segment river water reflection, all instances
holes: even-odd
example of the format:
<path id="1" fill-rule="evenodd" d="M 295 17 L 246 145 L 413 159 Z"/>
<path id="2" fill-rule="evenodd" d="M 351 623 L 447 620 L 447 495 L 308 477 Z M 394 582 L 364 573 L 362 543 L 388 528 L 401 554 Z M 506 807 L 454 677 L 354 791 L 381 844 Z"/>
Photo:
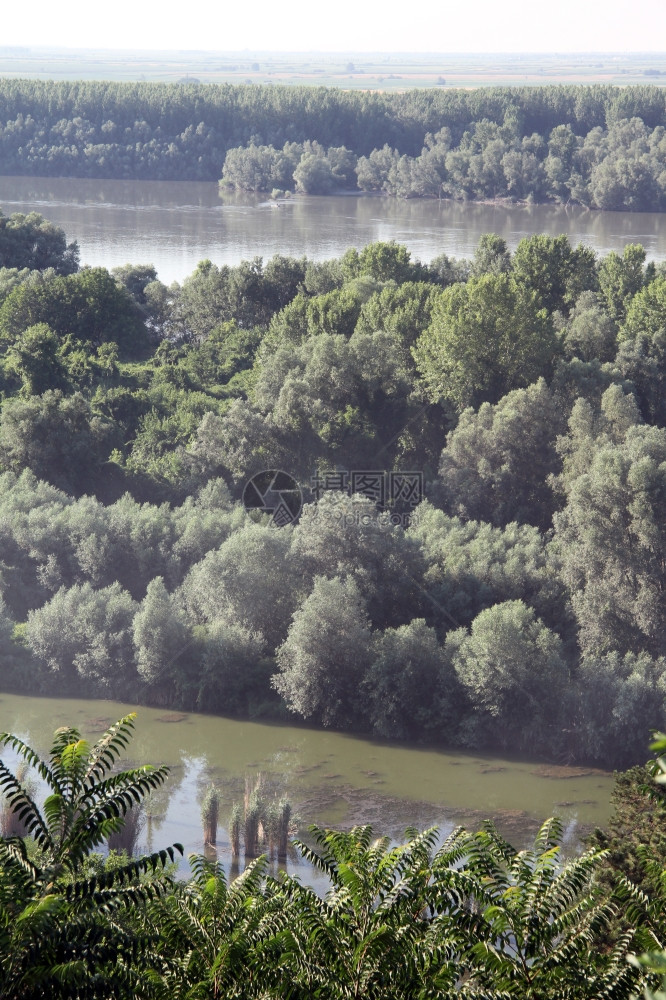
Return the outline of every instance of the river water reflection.
<path id="1" fill-rule="evenodd" d="M 487 818 L 494 818 L 501 832 L 517 847 L 527 846 L 542 820 L 555 813 L 564 820 L 566 849 L 576 851 L 583 833 L 597 825 L 604 825 L 609 817 L 612 776 L 601 771 L 545 765 L 541 763 L 374 741 L 339 733 L 294 726 L 250 722 L 207 715 L 179 713 L 106 701 L 42 698 L 0 694 L 0 730 L 19 734 L 43 754 L 48 752 L 53 731 L 61 725 L 74 725 L 93 741 L 114 721 L 135 709 L 138 714 L 136 733 L 130 747 L 131 765 L 168 763 L 172 771 L 167 785 L 151 798 L 150 820 L 142 835 L 143 847 L 158 849 L 175 841 L 183 842 L 186 853 L 203 851 L 200 803 L 206 788 L 214 781 L 221 793 L 218 857 L 229 868 L 231 853 L 226 825 L 233 803 L 242 803 L 246 777 L 253 783 L 261 773 L 267 796 L 285 797 L 291 801 L 302 835 L 310 822 L 331 826 L 371 822 L 377 833 L 400 839 L 409 824 L 421 829 L 436 823 L 445 834 L 459 824 L 475 830 Z M 287 866 L 312 881 L 310 867 L 301 868 L 293 856 Z M 6 750 L 2 759 L 14 762 Z"/>
<path id="2" fill-rule="evenodd" d="M 629 242 L 642 242 L 651 259 L 666 260 L 666 215 L 662 213 L 636 213 L 592 212 L 581 208 L 548 206 L 518 207 L 360 196 L 295 197 L 276 206 L 258 195 L 221 195 L 215 183 L 90 180 L 0 177 L 0 208 L 7 214 L 36 210 L 65 229 L 69 239 L 79 240 L 82 263 L 110 267 L 128 263 L 154 263 L 162 282 L 181 281 L 206 257 L 218 264 L 232 264 L 258 256 L 266 260 L 276 253 L 319 260 L 341 256 L 349 246 L 361 247 L 372 241 L 394 239 L 408 246 L 413 255 L 426 263 L 442 252 L 457 257 L 471 257 L 482 233 L 495 232 L 502 236 L 512 250 L 522 238 L 533 233 L 567 234 L 573 244 L 584 242 L 600 254 L 621 250 Z"/>

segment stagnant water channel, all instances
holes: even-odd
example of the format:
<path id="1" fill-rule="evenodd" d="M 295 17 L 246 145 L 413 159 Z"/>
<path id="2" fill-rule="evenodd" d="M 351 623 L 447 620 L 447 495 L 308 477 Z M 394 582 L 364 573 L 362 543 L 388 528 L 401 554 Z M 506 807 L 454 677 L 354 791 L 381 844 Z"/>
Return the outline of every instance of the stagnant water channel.
<path id="1" fill-rule="evenodd" d="M 96 739 L 111 724 L 132 710 L 137 712 L 136 731 L 126 764 L 167 764 L 171 769 L 168 783 L 149 800 L 140 845 L 145 849 L 158 849 L 176 841 L 183 843 L 186 853 L 203 851 L 201 799 L 212 782 L 219 789 L 221 800 L 217 850 L 219 859 L 230 869 L 232 861 L 227 824 L 233 803 L 242 803 L 247 778 L 253 786 L 260 777 L 266 799 L 285 797 L 292 803 L 298 835 L 305 835 L 309 823 L 342 827 L 371 822 L 376 832 L 400 840 L 408 824 L 420 829 L 437 824 L 444 835 L 458 825 L 477 830 L 484 819 L 493 818 L 500 830 L 516 847 L 527 846 L 543 819 L 558 814 L 565 824 L 565 851 L 576 851 L 585 832 L 608 821 L 613 776 L 595 769 L 555 766 L 525 759 L 504 760 L 492 755 L 456 752 L 359 738 L 351 735 L 296 726 L 245 721 L 202 714 L 187 714 L 108 701 L 46 698 L 4 694 L 0 695 L 0 730 L 18 734 L 42 754 L 47 754 L 54 729 L 64 725 L 75 725 L 87 739 Z M 286 866 L 313 882 L 311 869 L 299 865 L 294 853 Z M 16 757 L 4 750 L 2 760 L 13 765 Z"/>

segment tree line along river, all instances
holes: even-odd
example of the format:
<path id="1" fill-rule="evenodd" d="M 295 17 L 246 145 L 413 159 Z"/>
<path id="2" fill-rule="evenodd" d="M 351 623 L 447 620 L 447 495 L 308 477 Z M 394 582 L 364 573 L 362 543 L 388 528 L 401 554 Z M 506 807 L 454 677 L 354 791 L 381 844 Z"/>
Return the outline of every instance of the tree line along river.
<path id="1" fill-rule="evenodd" d="M 460 823 L 474 829 L 487 817 L 517 846 L 525 846 L 543 819 L 555 813 L 565 819 L 565 850 L 575 850 L 585 832 L 609 819 L 612 777 L 604 772 L 377 742 L 334 732 L 141 708 L 130 763 L 167 763 L 172 769 L 167 787 L 150 801 L 140 844 L 153 850 L 179 840 L 188 852 L 203 850 L 200 804 L 206 789 L 213 782 L 222 795 L 217 853 L 225 865 L 231 861 L 227 822 L 233 804 L 243 800 L 245 781 L 262 782 L 267 796 L 288 798 L 295 810 L 295 825 L 302 833 L 311 821 L 330 826 L 372 822 L 377 832 L 399 839 L 407 826 L 439 825 L 444 834 Z M 162 282 L 182 281 L 203 258 L 227 265 L 260 255 L 265 261 L 275 253 L 318 260 L 341 256 L 349 246 L 361 247 L 375 240 L 397 240 L 425 263 L 442 252 L 455 257 L 470 257 L 482 233 L 497 232 L 511 248 L 531 232 L 566 233 L 573 244 L 583 242 L 602 254 L 641 242 L 652 260 L 666 259 L 666 232 L 663 213 L 604 213 L 550 206 L 518 207 L 354 196 L 298 197 L 275 205 L 256 195 L 220 196 L 216 184 L 188 182 L 136 182 L 0 177 L 0 208 L 5 213 L 37 211 L 64 228 L 68 238 L 79 240 L 82 264 L 111 267 L 129 262 L 154 264 Z M 79 726 L 86 737 L 93 738 L 133 707 L 110 702 L 1 695 L 0 729 L 18 733 L 45 754 L 54 728 L 66 724 Z M 300 870 L 294 855 L 287 866 Z M 308 867 L 301 872 L 313 881 Z"/>

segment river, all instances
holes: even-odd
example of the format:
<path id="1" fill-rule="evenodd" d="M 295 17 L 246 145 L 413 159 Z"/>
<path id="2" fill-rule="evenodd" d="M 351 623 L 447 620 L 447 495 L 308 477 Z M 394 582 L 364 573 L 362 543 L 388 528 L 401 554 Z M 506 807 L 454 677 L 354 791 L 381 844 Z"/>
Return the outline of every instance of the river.
<path id="1" fill-rule="evenodd" d="M 369 821 L 377 832 L 399 840 L 408 824 L 421 829 L 437 824 L 445 835 L 458 825 L 477 830 L 485 818 L 493 818 L 501 832 L 517 847 L 527 846 L 541 822 L 555 813 L 563 819 L 566 851 L 576 851 L 582 835 L 595 826 L 607 823 L 613 776 L 594 769 L 553 766 L 525 759 L 502 760 L 492 755 L 465 753 L 383 742 L 298 726 L 243 721 L 202 714 L 186 714 L 105 701 L 46 698 L 0 694 L 0 730 L 18 734 L 45 756 L 54 730 L 61 725 L 76 725 L 87 739 L 97 739 L 108 726 L 132 710 L 139 714 L 126 765 L 167 764 L 171 769 L 168 784 L 150 799 L 149 820 L 139 840 L 144 849 L 159 849 L 176 841 L 184 843 L 186 855 L 204 850 L 199 807 L 205 790 L 214 782 L 221 795 L 218 857 L 229 870 L 232 862 L 227 823 L 233 803 L 242 803 L 246 778 L 254 785 L 260 776 L 267 799 L 285 797 L 292 803 L 299 835 L 307 835 L 308 823 L 348 826 Z M 300 865 L 294 852 L 286 866 L 311 881 L 316 881 L 309 866 Z M 1 758 L 12 766 L 16 758 L 6 749 Z"/>
<path id="2" fill-rule="evenodd" d="M 442 253 L 458 257 L 471 257 L 482 233 L 495 232 L 502 236 L 512 250 L 522 238 L 538 231 L 553 235 L 566 233 L 574 245 L 582 241 L 600 254 L 621 250 L 629 242 L 642 242 L 651 260 L 666 260 L 666 214 L 595 212 L 573 207 L 541 206 L 522 207 L 361 196 L 295 197 L 276 206 L 257 195 L 221 195 L 215 183 L 93 180 L 11 177 L 0 177 L 0 208 L 7 214 L 36 210 L 65 229 L 69 239 L 79 241 L 82 263 L 109 267 L 129 263 L 154 263 L 162 282 L 182 281 L 206 257 L 218 264 L 232 264 L 259 256 L 266 260 L 276 253 L 319 260 L 341 256 L 349 246 L 361 247 L 375 240 L 397 240 L 425 263 Z"/>

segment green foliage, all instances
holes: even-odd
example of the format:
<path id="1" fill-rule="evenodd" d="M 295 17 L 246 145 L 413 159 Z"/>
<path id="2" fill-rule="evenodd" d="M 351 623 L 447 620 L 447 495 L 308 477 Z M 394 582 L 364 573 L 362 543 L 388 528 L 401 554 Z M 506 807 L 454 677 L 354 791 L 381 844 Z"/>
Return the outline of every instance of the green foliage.
<path id="1" fill-rule="evenodd" d="M 430 324 L 432 309 L 436 296 L 436 289 L 432 284 L 423 282 L 414 282 L 407 280 L 396 285 L 388 284 L 364 303 L 361 309 L 355 329 L 356 334 L 371 334 L 381 330 L 395 335 L 407 346 L 411 346 L 418 337 Z"/>
<path id="2" fill-rule="evenodd" d="M 228 885 L 221 865 L 194 858 L 192 880 L 155 904 L 150 913 L 151 924 L 159 931 L 161 944 L 169 960 L 154 981 L 155 996 L 171 1000 L 188 1000 L 195 997 L 237 997 L 260 996 L 262 987 L 278 978 L 271 967 L 273 955 L 265 946 L 265 941 L 284 926 L 287 917 L 281 910 L 282 900 L 261 890 L 266 868 L 265 857 L 253 862 L 238 878 Z"/>
<path id="3" fill-rule="evenodd" d="M 133 673 L 132 621 L 137 611 L 135 603 L 116 581 L 109 587 L 96 590 L 88 583 L 58 590 L 51 600 L 40 608 L 29 613 L 26 634 L 27 645 L 40 663 L 57 675 L 62 687 L 80 691 L 82 686 L 92 693 L 104 692 L 129 679 Z M 140 670 L 150 680 L 148 653 L 141 644 L 141 617 L 136 631 Z M 160 638 L 159 633 L 153 641 L 158 645 Z"/>
<path id="4" fill-rule="evenodd" d="M 419 339 L 413 349 L 414 358 L 422 378 L 425 391 L 433 401 L 448 400 L 460 411 L 483 400 L 495 402 L 511 389 L 527 385 L 548 371 L 557 353 L 557 345 L 550 320 L 541 305 L 537 292 L 507 275 L 486 274 L 469 280 L 466 285 L 456 284 L 443 291 L 434 306 L 432 325 Z"/>
<path id="5" fill-rule="evenodd" d="M 76 274 L 53 277 L 38 286 L 26 282 L 13 289 L 0 305 L 0 335 L 11 343 L 30 327 L 45 323 L 61 338 L 69 334 L 96 347 L 105 342 L 115 342 L 122 353 L 130 357 L 140 355 L 147 347 L 148 337 L 138 308 L 127 290 L 113 279 L 105 268 L 85 268 Z"/>
<path id="6" fill-rule="evenodd" d="M 393 241 L 387 242 L 380 242 L 370 243 L 359 252 L 352 248 L 346 252 L 342 260 L 343 271 L 348 279 L 366 276 L 380 282 L 394 281 L 400 284 L 404 282 L 418 280 L 418 266 L 410 263 L 410 253 L 407 248 Z"/>
<path id="7" fill-rule="evenodd" d="M 300 578 L 290 553 L 291 533 L 288 527 L 278 531 L 268 522 L 255 523 L 244 517 L 244 522 L 218 548 L 210 550 L 202 560 L 195 564 L 183 582 L 181 596 L 191 621 L 202 624 L 222 621 L 229 625 L 240 625 L 264 639 L 270 649 L 275 649 L 286 635 L 290 619 L 298 604 L 300 589 Z"/>
<path id="8" fill-rule="evenodd" d="M 68 390 L 70 386 L 67 376 L 67 369 L 59 355 L 59 342 L 55 333 L 43 322 L 27 329 L 19 336 L 5 356 L 4 367 L 6 373 L 20 378 L 22 394 L 28 396 L 40 395 L 50 389 Z"/>
<path id="9" fill-rule="evenodd" d="M 284 642 L 275 653 L 278 670 L 271 681 L 290 709 L 305 717 L 314 717 L 323 724 L 348 727 L 356 722 L 360 714 L 358 690 L 372 657 L 371 636 L 363 599 L 355 582 L 351 579 L 316 577 L 312 593 L 293 616 L 293 623 Z"/>
<path id="10" fill-rule="evenodd" d="M 567 311 L 582 291 L 595 289 L 597 284 L 595 253 L 581 244 L 573 250 L 565 234 L 554 238 L 539 234 L 521 240 L 513 256 L 512 269 L 516 280 L 538 293 L 540 303 L 550 314 L 556 310 Z"/>
<path id="11" fill-rule="evenodd" d="M 262 420 L 245 410 L 243 438 L 257 441 L 253 450 L 274 457 L 277 468 L 284 464 L 278 459 L 283 453 L 292 471 L 304 477 L 311 474 L 314 464 L 327 469 L 333 467 L 343 458 L 354 461 L 356 468 L 372 468 L 372 458 L 382 449 L 387 435 L 397 440 L 409 418 L 408 408 L 414 406 L 408 395 L 412 384 L 408 355 L 396 335 L 380 332 L 370 335 L 353 332 L 349 339 L 341 334 L 321 332 L 308 338 L 301 345 L 283 344 L 270 354 L 262 351 L 252 394 L 253 406 L 267 417 Z M 342 326 L 350 319 L 350 334 L 356 324 L 360 302 L 353 302 L 351 316 L 337 293 L 330 293 L 329 302 L 316 301 L 322 325 L 330 323 L 334 330 L 340 322 L 338 306 L 343 312 Z M 254 471 L 247 463 L 243 471 L 247 475 Z M 233 411 L 239 415 L 243 410 L 239 407 Z"/>
<path id="12" fill-rule="evenodd" d="M 490 827 L 472 837 L 456 830 L 435 853 L 435 831 L 428 831 L 393 849 L 385 838 L 373 842 L 370 827 L 356 827 L 347 834 L 311 828 L 317 849 L 298 844 L 302 854 L 330 879 L 331 886 L 323 899 L 292 880 L 282 882 L 293 917 L 280 937 L 282 962 L 297 985 L 297 996 L 420 998 L 466 996 L 591 998 L 606 994 L 628 998 L 637 981 L 624 959 L 627 944 L 601 957 L 593 947 L 611 912 L 593 884 L 602 855 L 592 851 L 563 865 L 559 856 L 560 824 L 551 819 L 541 828 L 532 850 L 517 852 Z"/>
<path id="13" fill-rule="evenodd" d="M 616 772 L 612 797 L 613 811 L 610 821 L 604 830 L 597 829 L 588 839 L 589 846 L 604 851 L 604 860 L 600 874 L 606 885 L 615 886 L 618 876 L 628 880 L 647 897 L 658 898 L 662 891 L 661 872 L 656 873 L 649 862 L 655 860 L 662 871 L 666 864 L 666 807 L 661 797 L 651 794 L 654 788 L 649 766 L 637 765 L 624 772 Z"/>
<path id="14" fill-rule="evenodd" d="M 24 634 L 20 626 L 16 626 L 13 621 L 4 599 L 0 595 L 0 657 L 2 685 L 6 689 L 12 690 L 24 688 L 31 682 L 34 690 L 35 679 L 34 674 L 34 664 L 23 642 Z"/>
<path id="15" fill-rule="evenodd" d="M 269 681 L 273 662 L 266 658 L 264 638 L 260 633 L 250 631 L 246 626 L 218 619 L 209 624 L 199 635 L 201 644 L 201 673 L 197 698 L 197 707 L 206 711 L 218 711 L 228 715 L 255 715 L 261 704 L 271 704 Z"/>
<path id="16" fill-rule="evenodd" d="M 634 244 L 626 244 L 621 257 L 612 250 L 599 265 L 599 289 L 608 313 L 616 323 L 622 323 L 625 319 L 627 308 L 632 299 L 641 290 L 644 280 L 644 266 L 646 254 L 642 246 Z"/>
<path id="17" fill-rule="evenodd" d="M 156 577 L 148 586 L 145 597 L 132 622 L 133 639 L 136 650 L 137 669 L 140 676 L 154 690 L 162 686 L 170 686 L 179 673 L 179 659 L 190 644 L 189 632 L 182 621 L 161 577 Z"/>
<path id="18" fill-rule="evenodd" d="M 666 276 L 660 276 L 639 290 L 631 300 L 620 336 L 621 340 L 640 335 L 646 335 L 653 340 L 657 335 L 666 333 Z"/>
<path id="19" fill-rule="evenodd" d="M 215 330 L 217 344 L 237 326 L 248 331 L 255 327 L 267 325 L 273 315 L 289 303 L 296 295 L 305 276 L 305 262 L 275 254 L 264 266 L 261 258 L 245 261 L 235 267 L 219 267 L 208 260 L 201 261 L 192 275 L 186 278 L 181 288 L 175 287 L 170 319 L 167 312 L 166 323 L 179 337 L 202 344 Z"/>
<path id="20" fill-rule="evenodd" d="M 610 316 L 598 301 L 598 295 L 591 291 L 583 291 L 577 298 L 569 319 L 563 330 L 563 339 L 567 355 L 571 357 L 578 357 L 587 362 L 597 359 L 607 361 L 614 357 L 616 345 L 616 327 Z"/>
<path id="21" fill-rule="evenodd" d="M 496 742 L 505 747 L 533 747 L 547 740 L 547 726 L 555 721 L 549 703 L 557 705 L 563 694 L 570 676 L 560 638 L 543 624 L 522 601 L 508 601 L 483 611 L 473 620 L 469 634 L 465 628 L 452 632 L 447 636 L 445 648 L 460 681 L 468 691 L 476 716 L 473 727 L 474 739 L 480 742 Z"/>
<path id="22" fill-rule="evenodd" d="M 606 996 L 627 1000 L 648 979 L 625 961 L 630 945 L 642 946 L 658 928 L 643 919 L 635 933 L 622 930 L 612 943 L 607 939 L 627 898 L 626 918 L 648 909 L 663 923 L 663 914 L 625 877 L 611 897 L 601 886 L 615 859 L 611 851 L 594 848 L 567 861 L 560 857 L 562 825 L 552 818 L 541 827 L 532 849 L 516 851 L 489 824 L 472 836 L 458 828 L 438 846 L 438 830 L 408 831 L 408 842 L 393 847 L 387 837 L 374 840 L 370 825 L 343 832 L 310 827 L 310 845 L 296 840 L 295 847 L 329 884 L 322 895 L 285 873 L 268 877 L 266 857 L 251 862 L 243 874 L 229 883 L 220 864 L 193 857 L 191 880 L 173 885 L 162 869 L 174 856 L 174 848 L 134 860 L 115 858 L 100 866 L 90 855 L 97 845 L 118 831 L 146 794 L 162 787 L 168 769 L 147 766 L 119 772 L 116 763 L 128 744 L 134 718 L 130 715 L 110 728 L 92 747 L 74 728 L 58 729 L 47 761 L 15 736 L 0 733 L 0 743 L 16 752 L 35 770 L 49 793 L 40 812 L 29 786 L 0 761 L 0 790 L 35 842 L 32 852 L 20 838 L 0 837 L 0 960 L 3 994 L 10 1000 L 116 997 L 120 999 L 213 997 L 256 998 L 363 997 L 391 1000 L 468 997 L 552 997 L 568 1000 Z M 615 835 L 626 838 L 626 828 L 616 824 Z"/>
<path id="23" fill-rule="evenodd" d="M 507 393 L 496 405 L 484 402 L 476 413 L 469 408 L 463 411 L 455 429 L 449 433 L 440 461 L 437 494 L 445 509 L 467 520 L 480 520 L 501 526 L 513 521 L 535 524 L 544 529 L 550 525 L 553 511 L 553 498 L 548 478 L 557 472 L 559 464 L 555 447 L 558 431 L 564 431 L 562 407 L 541 378 L 535 385 Z"/>
<path id="24" fill-rule="evenodd" d="M 449 912 L 431 920 L 437 910 L 436 900 L 447 898 L 448 910 L 462 912 L 464 892 L 472 887 L 465 871 L 453 870 L 463 857 L 465 838 L 457 830 L 434 856 L 435 831 L 427 831 L 399 847 L 390 848 L 387 837 L 372 841 L 372 828 L 365 826 L 343 833 L 311 827 L 318 848 L 314 849 L 298 843 L 301 854 L 332 881 L 324 899 L 292 880 L 286 887 L 287 898 L 298 916 L 285 935 L 283 961 L 300 986 L 299 996 L 363 997 L 367 998 L 425 996 L 434 988 L 440 996 L 452 991 L 457 976 L 452 959 L 459 941 Z M 428 884 L 432 872 L 435 884 Z"/>
<path id="25" fill-rule="evenodd" d="M 423 609 L 423 597 L 420 587 L 424 566 L 419 548 L 399 525 L 392 524 L 387 513 L 379 513 L 371 499 L 360 495 L 350 497 L 334 490 L 324 490 L 316 504 L 305 505 L 293 534 L 292 556 L 300 567 L 303 579 L 311 584 L 316 576 L 347 576 L 355 581 L 364 600 L 373 625 L 382 628 L 392 625 L 406 623 Z"/>
<path id="26" fill-rule="evenodd" d="M 95 414 L 85 397 L 79 393 L 66 397 L 58 389 L 49 389 L 42 395 L 24 399 L 16 398 L 6 402 L 0 413 L 0 461 L 5 469 L 19 471 L 30 468 L 36 476 L 72 493 L 79 494 L 94 488 L 100 469 L 113 444 L 114 427 L 105 419 Z"/>
<path id="27" fill-rule="evenodd" d="M 133 910 L 166 891 L 168 880 L 159 873 L 140 884 L 138 875 L 155 872 L 175 857 L 173 847 L 88 878 L 84 864 L 90 853 L 123 824 L 126 814 L 150 792 L 164 784 L 168 769 L 147 766 L 119 772 L 114 767 L 129 741 L 134 716 L 127 716 L 109 729 L 92 747 L 77 731 L 66 726 L 55 733 L 48 760 L 43 760 L 18 737 L 0 733 L 0 743 L 22 757 L 36 772 L 48 791 L 41 812 L 24 784 L 0 760 L 0 789 L 36 844 L 36 852 L 29 852 L 25 841 L 18 838 L 0 838 L 0 962 L 3 996 L 11 1000 L 31 1000 L 47 996 L 57 998 L 132 995 L 146 979 L 142 964 L 151 952 L 150 940 L 128 920 Z"/>
<path id="28" fill-rule="evenodd" d="M 638 957 L 630 955 L 628 960 L 641 971 L 645 970 L 652 973 L 650 986 L 654 986 L 659 975 L 661 978 L 661 990 L 656 990 L 646 987 L 644 993 L 646 1000 L 662 1000 L 666 992 L 666 953 L 662 950 L 653 950 Z M 650 766 L 653 779 L 659 787 L 666 783 L 666 761 L 662 755 L 652 762 Z M 664 891 L 663 863 L 659 864 L 652 871 L 660 880 L 658 897 L 659 903 L 658 915 L 663 919 L 663 905 L 659 905 L 663 901 Z M 657 732 L 654 741 L 651 746 L 652 750 L 662 754 L 666 750 L 666 735 L 662 732 Z M 658 947 L 663 946 L 663 933 L 660 934 L 661 939 L 655 942 Z M 663 800 L 663 795 L 658 796 Z"/>
<path id="29" fill-rule="evenodd" d="M 633 393 L 624 391 L 621 385 L 613 383 L 599 396 L 599 392 L 589 394 L 592 398 L 579 397 L 572 407 L 568 422 L 568 433 L 557 438 L 556 448 L 562 460 L 561 473 L 551 481 L 557 491 L 567 494 L 578 477 L 588 471 L 594 454 L 603 447 L 624 442 L 629 429 L 643 423 Z"/>
<path id="30" fill-rule="evenodd" d="M 484 933 L 481 941 L 472 948 L 472 975 L 477 989 L 498 996 L 581 998 L 605 995 L 630 998 L 636 979 L 626 964 L 626 940 L 599 961 L 592 959 L 593 945 L 614 911 L 595 886 L 595 876 L 604 855 L 591 850 L 563 865 L 559 855 L 562 826 L 557 820 L 549 820 L 542 827 L 535 841 L 534 850 L 515 852 L 491 827 L 473 836 L 470 851 L 470 866 L 482 879 L 482 894 L 479 900 Z"/>
<path id="31" fill-rule="evenodd" d="M 424 562 L 423 585 L 429 600 L 429 613 L 441 631 L 464 624 L 469 625 L 480 611 L 505 601 L 525 599 L 549 625 L 561 634 L 569 632 L 565 590 L 558 576 L 553 551 L 536 527 L 511 523 L 501 530 L 486 522 L 464 521 L 457 517 L 450 517 L 426 500 L 417 508 L 414 519 L 407 532 L 408 538 L 418 540 Z"/>
<path id="32" fill-rule="evenodd" d="M 367 710 L 373 731 L 377 736 L 394 739 L 427 740 L 448 740 L 456 728 L 460 707 L 465 701 L 455 674 L 439 643 L 434 629 L 428 627 L 423 619 L 416 619 L 396 629 L 389 628 L 375 637 L 374 660 L 365 675 L 362 686 L 368 705 Z"/>
<path id="33" fill-rule="evenodd" d="M 498 274 L 505 273 L 511 270 L 511 255 L 507 248 L 506 240 L 495 234 L 483 234 L 480 239 L 473 257 L 471 273 L 476 277 L 487 273 Z"/>
<path id="34" fill-rule="evenodd" d="M 666 681 L 666 660 L 662 657 L 652 658 L 646 652 L 626 653 L 622 658 L 616 651 L 602 655 L 586 655 L 581 660 L 573 683 L 567 694 L 563 708 L 567 737 L 566 742 L 567 752 L 583 759 L 603 765 L 607 762 L 606 746 L 614 747 L 613 762 L 618 766 L 627 766 L 640 758 L 651 729 L 663 726 L 666 719 L 664 708 L 664 685 Z"/>
<path id="35" fill-rule="evenodd" d="M 377 242 L 324 265 L 281 256 L 220 268 L 205 260 L 182 285 L 165 289 L 149 264 L 63 274 L 12 267 L 0 270 L 6 336 L 0 385 L 0 517 L 3 684 L 51 693 L 64 682 L 108 695 L 129 691 L 170 705 L 252 715 L 294 710 L 342 727 L 355 726 L 384 736 L 520 746 L 533 742 L 549 753 L 623 765 L 638 759 L 644 730 L 631 724 L 632 713 L 660 726 L 663 718 L 659 501 L 666 347 L 658 313 L 661 278 L 638 246 L 600 262 L 559 236 L 525 239 L 512 257 L 501 237 L 482 237 L 472 263 L 441 258 L 426 268 L 395 242 Z M 416 179 L 424 191 L 444 190 L 447 158 L 454 153 L 464 184 L 498 183 L 502 143 L 517 141 L 526 164 L 545 155 L 562 161 L 553 177 L 574 166 L 579 141 L 568 130 L 551 135 L 548 154 L 538 135 L 521 136 L 514 112 L 463 129 L 430 132 L 418 170 L 406 152 L 392 157 L 390 186 Z M 240 497 L 251 474 L 281 468 L 300 479 L 305 502 L 298 524 L 286 529 L 248 521 Z M 308 503 L 308 488 L 335 471 L 350 488 L 355 470 L 421 470 L 429 499 L 413 512 L 408 504 L 325 490 L 316 503 Z M 532 695 L 516 721 L 517 695 L 487 703 L 487 685 L 462 682 L 471 662 L 499 661 L 506 624 L 511 677 Z M 341 145 L 304 142 L 285 146 L 294 163 L 311 156 L 348 179 L 353 159 Z M 483 613 L 503 626 L 472 650 Z M 460 150 L 474 162 L 472 183 L 461 167 Z M 534 666 L 529 684 L 520 674 L 519 657 Z M 317 628 L 333 637 L 326 649 L 316 648 Z M 603 137 L 582 143 L 590 157 Z M 363 640 L 351 651 L 345 629 Z"/>
<path id="36" fill-rule="evenodd" d="M 51 268 L 58 274 L 67 275 L 77 271 L 79 262 L 79 249 L 76 241 L 67 245 L 64 231 L 35 212 L 27 214 L 15 213 L 9 217 L 5 216 L 0 211 L 0 268 L 38 270 L 43 271 Z"/>
<path id="37" fill-rule="evenodd" d="M 304 86 L 231 86 L 16 80 L 7 78 L 0 89 L 1 146 L 5 171 L 14 174 L 216 181 L 222 170 L 225 183 L 248 190 L 293 189 L 297 180 L 306 192 L 352 187 L 404 197 L 505 198 L 555 201 L 616 210 L 653 210 L 664 205 L 663 154 L 663 87 L 570 86 L 494 88 L 466 91 L 448 87 L 388 94 Z M 44 242 L 43 223 L 32 223 Z"/>
<path id="38" fill-rule="evenodd" d="M 666 488 L 666 432 L 661 428 L 630 424 L 621 443 L 609 443 L 592 450 L 586 463 L 587 470 L 575 478 L 568 494 L 568 505 L 555 519 L 557 542 L 562 560 L 562 574 L 571 591 L 573 607 L 579 623 L 579 641 L 584 651 L 596 653 L 617 650 L 622 653 L 638 648 L 659 656 L 663 648 L 664 621 L 663 582 L 663 558 Z"/>
<path id="39" fill-rule="evenodd" d="M 281 152 L 270 146 L 251 143 L 247 148 L 237 147 L 227 150 L 222 171 L 222 183 L 241 190 L 260 191 L 269 191 L 274 188 L 293 189 L 293 175 L 300 150 L 292 150 L 292 144 L 287 144 Z"/>

